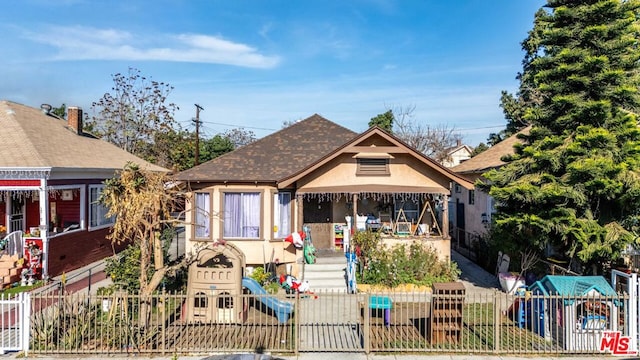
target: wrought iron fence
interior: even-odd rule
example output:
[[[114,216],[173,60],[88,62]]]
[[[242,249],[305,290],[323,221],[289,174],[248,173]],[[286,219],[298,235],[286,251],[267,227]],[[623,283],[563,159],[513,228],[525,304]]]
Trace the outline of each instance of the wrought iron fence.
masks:
[[[31,352],[47,354],[68,353],[120,354],[127,353],[185,354],[259,350],[282,354],[304,352],[415,352],[543,354],[597,354],[618,349],[627,341],[629,350],[637,350],[637,339],[625,339],[630,326],[637,326],[637,320],[626,318],[630,298],[623,295],[609,296],[567,297],[534,295],[527,293],[512,295],[501,293],[435,295],[428,291],[361,293],[327,292],[294,296],[285,294],[273,295],[244,294],[237,296],[191,296],[175,293],[155,294],[149,297],[122,293],[105,296],[83,294],[63,295],[59,293],[32,295],[30,343]]]

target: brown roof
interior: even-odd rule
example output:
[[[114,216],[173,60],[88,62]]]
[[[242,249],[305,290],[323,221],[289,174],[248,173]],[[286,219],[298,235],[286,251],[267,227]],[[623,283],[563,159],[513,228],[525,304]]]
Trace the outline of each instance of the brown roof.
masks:
[[[462,174],[467,173],[483,173],[491,169],[499,167],[506,163],[500,159],[505,155],[514,154],[514,149],[513,148],[516,143],[520,143],[523,141],[518,138],[518,134],[528,134],[530,129],[530,125],[519,132],[493,146],[481,153],[451,168],[452,171]]]
[[[122,169],[129,161],[134,162],[146,169],[154,171],[169,171],[145,161],[123,150],[112,144],[89,135],[78,135],[76,131],[68,126],[66,121],[44,114],[42,110],[8,101],[0,101],[0,169],[5,168],[15,169],[26,168],[76,169],[85,170],[91,169],[110,170]]]
[[[252,143],[192,168],[177,174],[177,179],[185,181],[203,181],[218,182],[222,181],[239,182],[274,182],[282,178],[298,172],[314,163],[355,137],[357,133],[334,123],[319,115],[315,114],[310,117]]]

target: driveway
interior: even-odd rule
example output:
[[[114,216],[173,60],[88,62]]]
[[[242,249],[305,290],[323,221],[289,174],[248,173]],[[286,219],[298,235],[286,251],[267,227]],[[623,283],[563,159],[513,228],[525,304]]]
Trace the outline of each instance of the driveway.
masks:
[[[494,290],[501,291],[497,277],[476,264],[459,253],[452,249],[451,252],[451,260],[457,263],[458,267],[461,271],[460,280],[464,284],[467,294],[471,295],[478,294],[488,295],[493,294]]]

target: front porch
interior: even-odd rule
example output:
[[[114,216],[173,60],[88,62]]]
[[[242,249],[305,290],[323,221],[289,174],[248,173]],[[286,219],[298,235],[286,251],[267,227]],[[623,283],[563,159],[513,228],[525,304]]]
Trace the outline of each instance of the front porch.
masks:
[[[311,231],[314,248],[322,250],[347,251],[351,238],[357,231],[368,231],[379,232],[383,244],[392,246],[398,243],[409,243],[415,241],[426,242],[437,250],[443,258],[450,258],[450,239],[448,235],[448,222],[447,195],[439,193],[305,193],[297,195],[298,207],[302,221]]]

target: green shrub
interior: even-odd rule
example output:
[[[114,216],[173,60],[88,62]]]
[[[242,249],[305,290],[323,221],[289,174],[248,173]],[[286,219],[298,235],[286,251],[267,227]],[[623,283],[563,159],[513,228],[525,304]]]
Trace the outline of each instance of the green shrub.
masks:
[[[378,284],[390,287],[395,287],[401,284],[411,284],[429,286],[436,282],[445,282],[454,281],[458,278],[460,271],[455,263],[439,260],[437,250],[418,241],[408,244],[397,244],[391,248],[380,246],[369,250],[366,263],[360,262],[361,269],[359,281],[366,284]]]

